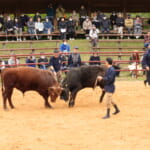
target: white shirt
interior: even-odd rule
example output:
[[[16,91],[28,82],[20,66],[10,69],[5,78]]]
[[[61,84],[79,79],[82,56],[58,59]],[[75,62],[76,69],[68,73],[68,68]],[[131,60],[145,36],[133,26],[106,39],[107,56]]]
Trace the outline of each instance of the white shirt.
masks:
[[[41,31],[45,30],[44,29],[44,24],[41,22],[35,22],[35,29]]]
[[[94,31],[92,28],[89,33],[89,36],[92,38],[98,38],[99,30],[97,29]]]

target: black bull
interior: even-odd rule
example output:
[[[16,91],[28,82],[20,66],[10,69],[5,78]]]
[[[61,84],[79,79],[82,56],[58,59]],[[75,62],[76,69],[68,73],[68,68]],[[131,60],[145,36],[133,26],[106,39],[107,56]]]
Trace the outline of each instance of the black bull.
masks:
[[[61,99],[64,99],[65,101],[69,100],[69,107],[73,107],[75,103],[75,99],[77,94],[81,89],[89,87],[94,88],[95,86],[99,86],[102,89],[104,89],[104,82],[103,80],[99,82],[95,81],[97,80],[97,76],[99,75],[104,77],[104,76],[106,72],[106,67],[102,66],[83,66],[79,68],[75,68],[69,71],[66,76],[62,83],[63,90],[61,94]],[[106,91],[102,90],[102,94],[101,94],[99,102],[100,101],[101,103],[105,94],[105,92]]]

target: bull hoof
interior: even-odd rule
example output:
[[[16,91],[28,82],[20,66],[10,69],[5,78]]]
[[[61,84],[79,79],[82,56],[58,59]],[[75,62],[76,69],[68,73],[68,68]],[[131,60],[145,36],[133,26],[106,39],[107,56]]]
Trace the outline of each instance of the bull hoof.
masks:
[[[99,103],[102,103],[102,100],[100,99]]]
[[[70,107],[74,107],[74,103],[69,103],[69,107],[72,108]]]

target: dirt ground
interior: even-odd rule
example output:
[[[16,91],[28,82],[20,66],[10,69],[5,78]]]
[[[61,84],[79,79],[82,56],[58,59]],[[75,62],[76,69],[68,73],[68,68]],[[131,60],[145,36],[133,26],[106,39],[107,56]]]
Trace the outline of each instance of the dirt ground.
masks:
[[[117,90],[114,96],[122,113],[115,116],[111,114],[111,118],[106,120],[100,119],[106,114],[106,108],[105,101],[101,104],[99,104],[99,95],[102,91],[98,88],[94,89],[85,89],[78,93],[75,108],[68,108],[67,103],[58,99],[57,102],[52,104],[55,109],[44,109],[44,102],[41,96],[34,92],[27,92],[23,98],[21,91],[15,90],[13,96],[13,102],[16,107],[14,110],[4,111],[2,108],[2,97],[0,103],[0,150],[149,150],[150,148],[150,87],[145,88],[142,81],[126,82],[128,81],[117,81],[116,84]],[[112,107],[111,112],[114,111]]]

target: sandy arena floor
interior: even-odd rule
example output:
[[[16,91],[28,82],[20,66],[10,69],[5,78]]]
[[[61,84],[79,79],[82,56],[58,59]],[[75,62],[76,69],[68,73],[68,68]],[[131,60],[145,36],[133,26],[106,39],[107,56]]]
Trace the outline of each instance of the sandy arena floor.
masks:
[[[116,93],[114,96],[117,101],[119,108],[120,106],[121,113],[115,116],[112,115],[110,119],[104,120],[100,118],[105,115],[106,111],[105,101],[100,105],[98,101],[101,90],[98,88],[93,91],[92,89],[85,89],[80,92],[77,97],[75,108],[68,108],[66,103],[58,99],[57,102],[52,104],[54,108],[50,110],[44,108],[44,102],[41,96],[34,92],[26,92],[24,98],[23,97],[20,91],[15,90],[13,96],[13,102],[16,107],[14,110],[4,111],[2,108],[2,97],[0,104],[0,150],[150,150],[150,87],[145,88],[142,81],[129,82],[125,81],[120,81],[116,82],[117,88]],[[114,111],[112,107],[112,112]]]

